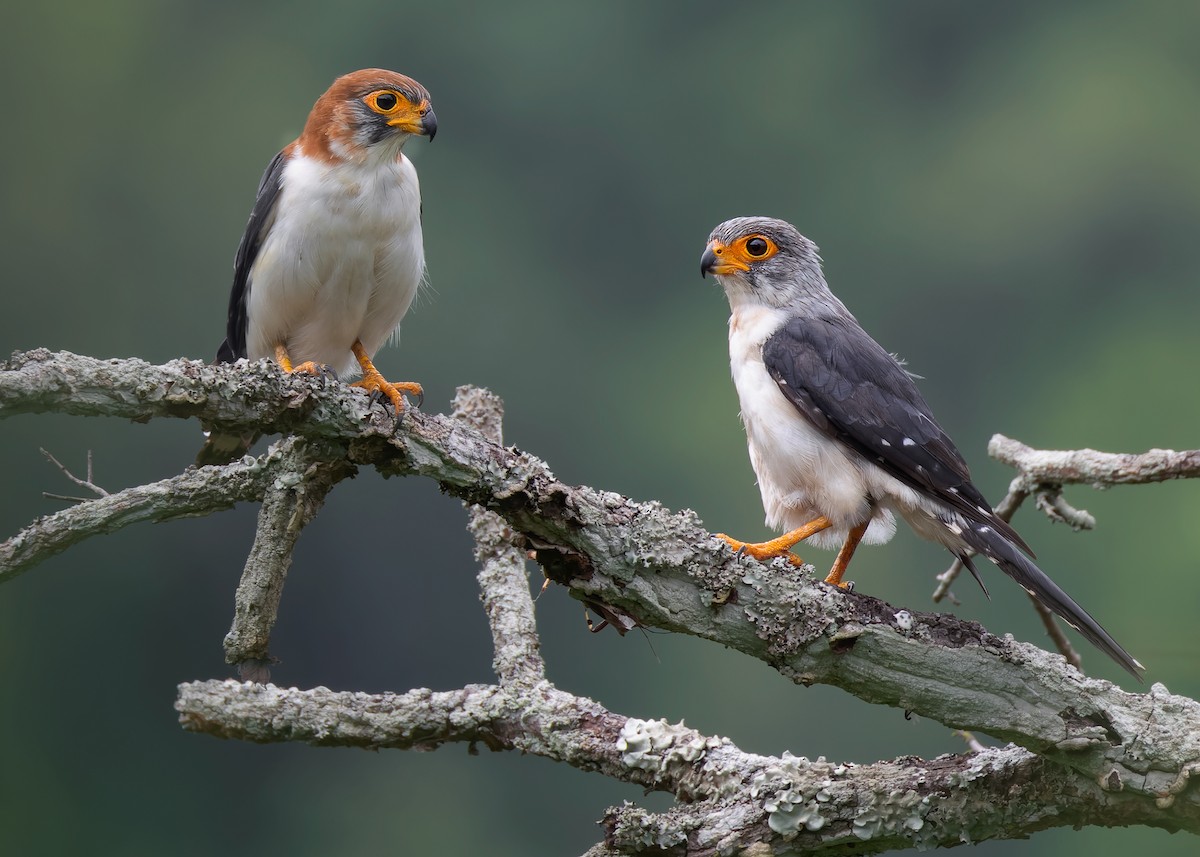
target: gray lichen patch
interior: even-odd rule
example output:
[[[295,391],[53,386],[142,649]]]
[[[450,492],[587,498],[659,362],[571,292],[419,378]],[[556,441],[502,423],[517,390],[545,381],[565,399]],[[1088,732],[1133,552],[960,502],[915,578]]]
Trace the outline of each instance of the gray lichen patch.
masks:
[[[760,801],[770,829],[789,840],[803,831],[815,832],[825,827],[836,815],[837,811],[830,804],[835,779],[845,774],[848,768],[841,765],[833,766],[822,759],[811,763],[807,758],[794,756],[786,751],[778,760],[754,774],[750,783],[750,796]]]
[[[711,750],[722,746],[728,740],[714,737],[706,737],[681,723],[671,724],[664,719],[649,721],[631,718],[626,721],[619,734],[616,744],[623,763],[631,768],[648,771],[658,779],[679,780]]]

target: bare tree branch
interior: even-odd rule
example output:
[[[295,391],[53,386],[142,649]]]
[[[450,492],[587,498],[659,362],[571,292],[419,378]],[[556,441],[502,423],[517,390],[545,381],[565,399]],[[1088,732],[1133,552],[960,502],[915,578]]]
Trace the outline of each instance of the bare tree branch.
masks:
[[[525,563],[525,554],[516,543],[519,538],[502,518],[475,505],[468,505],[468,529],[475,542],[475,558],[481,567],[478,577],[484,607],[492,633],[494,653],[493,668],[502,686],[517,682],[534,683],[545,679],[545,667],[542,659]],[[502,401],[489,391],[471,387],[460,387],[456,392],[453,407],[453,417],[477,429],[487,440],[497,444],[502,443]]]
[[[1087,484],[1098,486],[1153,483],[1175,479],[1200,477],[1200,450],[1181,451],[1153,449],[1141,454],[1115,454],[1086,449],[1066,451],[1036,450],[1003,435],[995,434],[989,443],[988,452],[991,457],[1016,469],[1025,482],[1032,486],[1048,484]]]
[[[76,476],[52,454],[47,450],[41,447],[40,452],[69,480],[79,486],[87,489],[97,496],[108,496],[109,492],[98,485],[94,483],[92,450],[88,450],[86,465],[86,478],[81,478]],[[56,499],[69,500],[75,502],[81,502],[88,498],[68,497],[43,491],[43,496]]]
[[[85,499],[77,505],[38,519],[0,545],[0,583],[8,581],[43,561],[92,536],[111,533],[135,523],[167,521],[190,516],[201,516],[233,507],[236,503],[261,499],[266,488],[280,470],[279,460],[269,452],[257,460],[235,463],[203,473],[191,471],[147,485],[133,487],[99,498]]]
[[[566,693],[543,681],[526,687],[472,686],[449,692],[414,690],[402,695],[286,689],[228,680],[181,684],[176,705],[184,728],[221,737],[261,742],[296,741],[322,746],[430,750],[450,741],[539,755],[640,786],[673,794],[683,805],[658,815],[632,806],[610,809],[605,819],[608,854],[637,854],[651,848],[664,855],[739,853],[761,842],[765,854],[804,854],[819,846],[847,854],[872,854],[900,847],[948,846],[1000,836],[1022,836],[1051,826],[1089,824],[1120,825],[1139,824],[1196,830],[1194,817],[1184,823],[1172,808],[1122,792],[1015,747],[923,760],[910,758],[867,765],[840,764],[791,756],[767,757],[743,752],[727,739],[703,735],[682,725],[617,716],[589,699]]]
[[[293,550],[303,528],[315,517],[329,492],[338,481],[354,474],[356,468],[344,460],[344,449],[330,460],[321,454],[330,452],[319,443],[310,443],[293,436],[274,444],[267,454],[275,458],[275,476],[265,485],[255,538],[235,596],[235,612],[232,626],[224,640],[227,663],[238,665],[243,679],[264,682],[269,679],[269,639],[276,620],[284,583],[292,561]]]
[[[223,429],[294,434],[256,460],[191,470],[155,486],[128,490],[63,511],[89,523],[77,538],[61,520],[47,527],[60,541],[33,538],[53,515],[0,546],[0,581],[76,540],[138,520],[160,520],[224,508],[237,499],[269,499],[259,525],[265,553],[273,556],[263,590],[280,586],[306,506],[291,487],[317,477],[316,505],[337,479],[324,465],[373,466],[387,475],[420,475],[485,511],[470,512],[500,684],[445,693],[341,694],[219,681],[181,685],[177,706],[188,729],[256,741],[299,740],[338,746],[429,747],[456,740],[532,752],[673,794],[687,805],[656,816],[632,806],[610,811],[602,853],[630,854],[652,844],[665,854],[715,854],[768,842],[775,854],[836,840],[842,853],[873,853],[884,848],[1026,833],[1054,824],[1146,824],[1200,832],[1200,790],[1187,787],[1200,762],[1200,705],[1156,685],[1146,694],[1127,694],[1108,682],[1088,679],[1057,657],[950,616],[905,610],[799,576],[787,562],[766,565],[736,554],[710,535],[694,514],[558,481],[541,460],[483,436],[499,437],[499,402],[482,391],[460,391],[456,419],[410,411],[399,426],[355,390],[279,372],[269,364],[218,366],[178,360],[156,368],[140,361],[103,361],[41,351],[17,355],[0,370],[0,416],[48,410],[105,415],[198,417]],[[902,707],[956,728],[991,734],[1025,747],[923,762],[911,760],[855,768],[793,758],[750,757],[723,740],[662,722],[627,719],[551,686],[544,677],[521,547],[532,546],[547,576],[608,617],[709,639],[764,661],[794,682],[835,684],[867,701]],[[272,595],[257,603],[263,617],[270,609]],[[240,643],[237,653],[266,652]]]

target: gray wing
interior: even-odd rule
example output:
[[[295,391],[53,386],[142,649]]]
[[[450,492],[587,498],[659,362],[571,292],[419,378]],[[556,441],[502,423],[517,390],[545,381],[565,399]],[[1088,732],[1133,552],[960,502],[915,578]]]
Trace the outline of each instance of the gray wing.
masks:
[[[273,158],[263,175],[258,188],[256,200],[235,257],[234,278],[229,303],[226,339],[219,345],[216,358],[217,362],[232,362],[247,355],[246,347],[247,325],[247,303],[251,286],[250,271],[257,257],[264,238],[273,221],[281,187],[283,169],[286,162],[286,148]]]
[[[970,481],[967,465],[949,437],[937,424],[911,376],[851,318],[795,318],[763,344],[764,365],[785,396],[818,429],[843,442],[909,486],[933,496],[962,514],[967,524],[960,533],[967,546],[986,556],[1044,605],[1064,619],[1140,681],[1143,668],[1105,629],[1020,551],[1033,554],[1009,524],[996,517],[977,488]],[[968,557],[961,555],[968,568],[975,574]]]
[[[910,374],[852,319],[837,317],[815,318],[796,317],[765,342],[762,353],[766,369],[792,404],[818,429],[853,448],[900,481],[939,500],[963,514],[968,521],[988,524],[1031,555],[1028,546],[1009,525],[995,516],[985,498],[971,482],[969,470],[957,447],[936,421]]]

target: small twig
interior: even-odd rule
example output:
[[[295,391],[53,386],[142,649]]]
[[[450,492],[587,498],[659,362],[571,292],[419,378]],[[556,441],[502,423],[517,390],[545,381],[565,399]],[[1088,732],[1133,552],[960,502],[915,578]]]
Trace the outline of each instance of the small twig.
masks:
[[[1067,502],[1062,493],[1062,485],[1042,485],[1037,488],[1036,499],[1037,507],[1054,522],[1066,524],[1076,531],[1095,529],[1096,519],[1085,510],[1077,509]]]
[[[84,503],[89,502],[95,498],[82,497],[71,495],[60,494],[52,492],[42,491],[42,497],[49,499],[53,499],[77,503]]]
[[[967,730],[956,730],[952,733],[962,738],[972,752],[983,752],[987,749],[983,744],[976,739],[973,733]]]
[[[44,448],[40,448],[40,452],[52,463],[72,482],[91,491],[99,497],[105,497],[110,496],[109,492],[94,483],[93,478],[93,458],[92,449],[87,451],[87,475],[85,480],[76,476],[52,454]],[[79,502],[86,502],[93,498],[82,498],[43,492],[43,496],[50,498]]]

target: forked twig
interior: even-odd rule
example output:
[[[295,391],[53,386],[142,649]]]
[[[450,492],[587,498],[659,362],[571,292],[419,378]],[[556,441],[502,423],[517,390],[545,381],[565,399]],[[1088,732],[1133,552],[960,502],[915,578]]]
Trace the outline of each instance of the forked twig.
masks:
[[[65,475],[72,482],[91,491],[98,497],[109,497],[109,492],[95,484],[93,472],[93,454],[91,449],[87,450],[87,475],[84,480],[76,476],[52,454],[44,448],[39,448],[41,453]],[[44,497],[74,502],[86,502],[92,498],[78,497],[47,492],[43,492]]]

